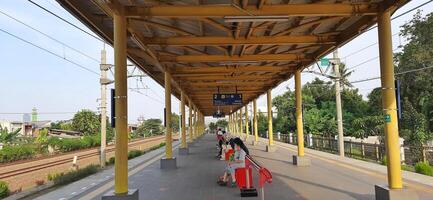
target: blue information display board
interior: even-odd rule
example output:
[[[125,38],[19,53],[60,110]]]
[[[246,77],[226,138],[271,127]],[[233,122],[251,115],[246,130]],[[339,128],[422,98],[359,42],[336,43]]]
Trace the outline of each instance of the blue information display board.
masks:
[[[233,105],[242,105],[242,94],[214,94],[213,97],[213,104],[216,106]]]

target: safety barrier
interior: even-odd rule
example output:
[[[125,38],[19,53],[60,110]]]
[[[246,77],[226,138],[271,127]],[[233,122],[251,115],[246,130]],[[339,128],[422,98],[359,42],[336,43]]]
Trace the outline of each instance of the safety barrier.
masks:
[[[261,191],[261,199],[264,200],[264,185],[267,181],[267,183],[272,183],[272,175],[270,171],[262,166],[249,155],[247,155],[245,161],[245,168],[240,168],[236,170],[236,174],[237,184],[240,189],[242,198],[243,197],[247,197],[258,196],[257,190],[251,185],[253,185],[252,178],[252,169],[254,169],[258,172],[259,176],[258,186]]]

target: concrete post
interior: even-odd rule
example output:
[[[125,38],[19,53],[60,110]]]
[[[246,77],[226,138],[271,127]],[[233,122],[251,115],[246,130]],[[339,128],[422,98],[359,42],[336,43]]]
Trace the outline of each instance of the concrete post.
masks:
[[[310,132],[308,135],[308,146],[311,147],[313,146],[313,136]]]
[[[293,144],[293,133],[289,133],[289,143],[292,144]]]
[[[106,143],[107,117],[107,113],[106,108],[107,110],[106,95],[106,86],[105,84],[101,84],[101,136],[100,157],[100,164],[101,168],[105,168],[106,158]],[[100,66],[101,72],[101,80],[105,80],[107,77],[107,70],[106,66],[104,66],[106,63],[106,52],[104,48],[101,52],[101,68]]]
[[[334,63],[335,62],[333,65],[336,78],[335,81],[336,101],[337,122],[338,132],[338,141],[339,155],[343,157],[344,157],[344,140],[342,114],[341,100],[340,89],[341,91],[340,84],[340,76],[338,56],[338,49],[333,52]]]

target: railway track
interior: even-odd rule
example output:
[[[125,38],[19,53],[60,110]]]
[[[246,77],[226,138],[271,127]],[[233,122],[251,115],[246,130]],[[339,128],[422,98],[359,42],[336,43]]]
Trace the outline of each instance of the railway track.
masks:
[[[95,156],[99,156],[98,148],[93,148],[91,149],[83,150],[71,152],[59,155],[46,157],[42,157],[37,159],[32,159],[27,161],[21,161],[17,163],[9,163],[3,166],[0,166],[2,168],[6,166],[11,167],[14,165],[23,165],[23,166],[8,171],[2,172],[0,170],[0,180],[6,179],[12,177],[29,173],[33,173],[37,171],[49,168],[54,167],[72,162],[71,157],[72,156],[79,154],[77,157],[77,160],[94,157]],[[136,141],[132,141],[128,144],[129,148],[133,148],[140,145],[165,138],[165,136],[157,136]],[[114,145],[108,145],[106,150],[107,154],[116,150]],[[56,157],[60,158],[57,160],[40,163],[41,161],[46,160],[51,160],[56,158]],[[32,162],[35,162],[35,164],[31,165]]]

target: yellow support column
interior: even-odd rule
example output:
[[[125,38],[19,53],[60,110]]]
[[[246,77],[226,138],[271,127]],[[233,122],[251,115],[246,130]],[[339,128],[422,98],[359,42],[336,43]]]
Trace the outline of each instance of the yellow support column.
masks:
[[[187,147],[186,136],[186,128],[185,123],[186,125],[185,114],[185,99],[184,94],[185,93],[181,92],[181,148],[185,148]]]
[[[266,150],[267,152],[271,152],[275,151],[274,147],[273,146],[273,129],[272,122],[273,124],[272,113],[272,99],[271,90],[270,88],[267,92],[267,105],[268,123],[268,145],[266,146]]]
[[[296,107],[296,116],[297,134],[298,152],[298,156],[302,157],[303,155],[304,157],[304,141],[303,126],[303,122],[302,103],[302,97],[301,78],[301,74],[300,70],[297,70],[295,74],[295,87]]]
[[[239,137],[241,137],[244,133],[244,126],[242,120],[243,122],[242,117],[243,119],[242,112],[242,108],[240,108],[239,111],[239,128],[240,126],[239,131]]]
[[[198,114],[199,119],[198,117],[198,122],[199,120],[198,124],[198,136],[199,138],[202,134],[202,116],[200,111]]]
[[[234,130],[233,134],[236,135],[238,131],[237,122],[237,112],[236,110],[233,114],[234,117],[233,122]]]
[[[236,123],[235,121],[236,127],[236,135],[240,135],[240,128],[239,123],[240,119],[239,121],[240,116],[238,111],[236,111]]]
[[[228,117],[228,132],[232,132],[231,129],[231,114],[229,114]]]
[[[183,90],[181,93],[181,131],[181,146],[179,149],[179,155],[187,155],[188,153],[188,149],[186,135],[186,120],[185,103],[185,96]]]
[[[388,183],[390,188],[395,189],[402,189],[402,184],[400,156],[399,135],[397,121],[394,75],[394,70],[392,48],[392,42],[390,20],[390,12],[378,14],[379,51],[380,57],[381,77],[383,110],[385,118],[385,134],[387,155]]]
[[[295,73],[295,87],[296,109],[296,118],[297,134],[298,150],[298,154],[293,156],[293,164],[299,166],[306,166],[310,165],[310,160],[305,157],[304,156],[304,141],[303,126],[302,105],[302,98],[301,77],[301,72],[302,71],[298,70]]]
[[[206,127],[205,124],[205,116],[202,112],[202,135],[204,135]]]
[[[126,44],[127,40],[126,27],[126,17],[118,15],[113,15],[114,27],[114,54],[115,72],[114,76],[115,80],[115,119],[116,141],[115,148],[116,146],[115,157],[116,160],[115,165],[115,195],[123,195],[128,193],[128,160],[127,156],[128,150],[127,107],[127,71]]]
[[[197,137],[197,135],[198,129],[197,131],[198,126],[197,119],[197,110],[195,106],[194,107],[194,128],[193,135],[194,141]]]
[[[377,19],[378,23],[379,53],[380,59],[382,97],[383,111],[385,123],[385,141],[387,157],[388,187],[376,185],[375,187],[376,199],[418,199],[416,192],[403,188],[401,170],[399,134],[397,120],[394,75],[394,68],[392,46],[391,26],[390,19],[390,11],[379,12]]]
[[[165,119],[166,143],[166,147],[165,158],[162,158],[161,161],[160,165],[161,169],[173,169],[177,168],[176,159],[172,154],[172,137],[171,116],[171,76],[169,72],[165,72],[164,74],[165,99]]]
[[[248,105],[249,104],[245,105],[245,131],[246,135],[245,137],[245,141],[247,141],[249,133],[249,124],[248,109]]]
[[[165,123],[166,135],[166,159],[171,159],[172,157],[172,136],[171,117],[171,77],[169,73],[167,72],[165,72],[165,111],[166,119]]]
[[[192,115],[193,115],[192,110],[193,112],[191,100],[189,98],[189,124],[188,122],[189,130],[189,142],[193,142],[194,138],[193,137],[193,131],[192,118],[193,120]]]
[[[254,134],[254,138],[253,145],[256,145],[258,142],[259,137],[258,134],[258,125],[257,121],[258,123],[257,114],[257,107],[256,98],[253,102],[253,124]]]
[[[231,127],[230,133],[234,133],[233,119],[233,114],[234,113],[230,114],[230,129]]]

